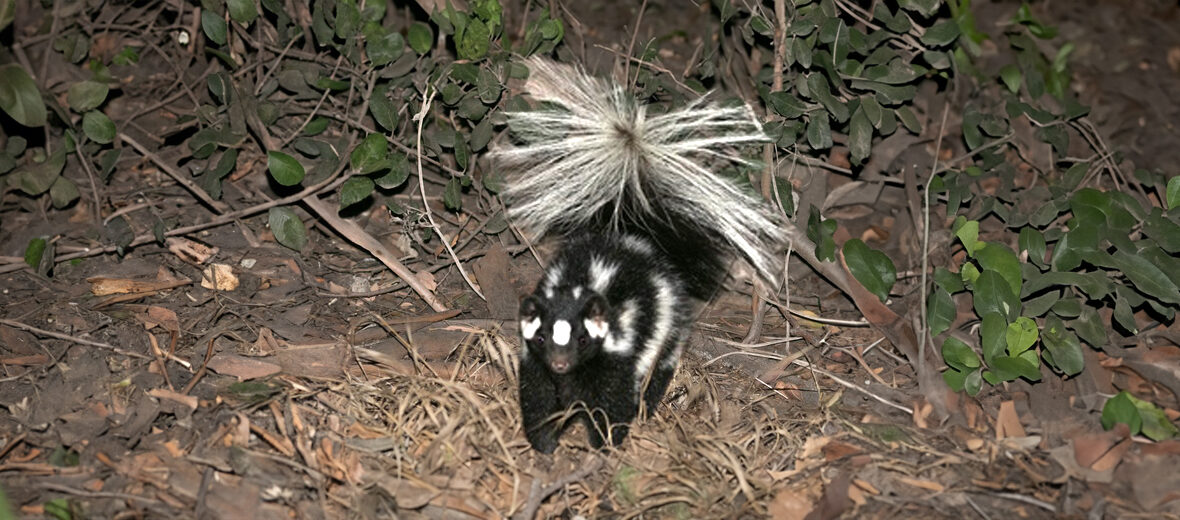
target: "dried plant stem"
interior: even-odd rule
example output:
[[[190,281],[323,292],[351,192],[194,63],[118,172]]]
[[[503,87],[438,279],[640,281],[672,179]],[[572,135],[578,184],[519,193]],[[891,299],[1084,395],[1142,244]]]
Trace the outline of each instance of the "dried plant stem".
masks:
[[[429,93],[424,100],[420,111],[413,118],[417,123],[416,147],[417,155],[417,171],[419,188],[423,204],[423,211],[426,215],[432,228],[439,237],[442,243],[464,280],[469,286],[481,299],[486,301],[486,297],[482,293],[479,288],[470,278],[451,245],[451,239],[444,234],[434,219],[425,190],[422,163],[422,134],[425,120],[437,91],[429,87]],[[435,309],[439,311],[445,310],[445,308]]]

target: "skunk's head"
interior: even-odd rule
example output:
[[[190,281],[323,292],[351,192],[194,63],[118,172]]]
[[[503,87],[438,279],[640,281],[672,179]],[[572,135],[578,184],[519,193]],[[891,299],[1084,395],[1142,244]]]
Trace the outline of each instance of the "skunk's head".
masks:
[[[591,358],[599,352],[609,332],[608,312],[609,308],[606,299],[596,292],[579,289],[571,292],[555,291],[546,294],[541,291],[522,300],[519,313],[521,330],[525,345],[521,355],[538,356],[552,373],[565,374],[575,370],[581,362]]]

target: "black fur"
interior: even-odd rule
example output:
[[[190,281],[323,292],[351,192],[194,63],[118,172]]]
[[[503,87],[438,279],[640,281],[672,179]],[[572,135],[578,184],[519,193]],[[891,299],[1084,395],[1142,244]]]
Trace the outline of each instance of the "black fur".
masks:
[[[656,409],[674,373],[677,357],[689,330],[694,302],[689,299],[685,274],[668,262],[663,251],[648,239],[635,235],[626,240],[623,234],[597,234],[572,240],[551,264],[549,271],[532,295],[521,301],[521,325],[539,317],[541,325],[531,339],[526,339],[520,365],[520,402],[526,435],[534,448],[544,453],[552,453],[569,417],[585,422],[592,447],[599,448],[608,440],[617,446],[627,435],[630,423],[639,413],[641,391],[647,412]],[[600,318],[610,326],[607,336],[622,340],[629,332],[635,338],[628,353],[606,351],[606,338],[594,338],[584,325],[585,318]],[[662,323],[668,332],[648,370],[639,375],[636,370],[647,344]],[[591,291],[593,262],[617,266],[610,283],[601,294]],[[554,323],[563,319],[572,326],[567,346],[560,346],[553,341]],[[628,305],[634,310],[630,326],[622,322]],[[661,299],[655,278],[664,280],[665,294]],[[553,271],[560,271],[559,283],[551,283]],[[661,301],[670,314],[660,317]],[[651,375],[646,387],[641,386],[648,371]]]

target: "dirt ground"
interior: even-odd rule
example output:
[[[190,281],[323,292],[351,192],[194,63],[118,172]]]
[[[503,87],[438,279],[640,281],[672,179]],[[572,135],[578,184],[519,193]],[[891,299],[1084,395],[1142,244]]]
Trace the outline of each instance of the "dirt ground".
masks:
[[[49,278],[25,269],[0,271],[0,486],[17,517],[98,518],[497,518],[527,513],[560,518],[1177,518],[1180,514],[1180,443],[1144,443],[1098,425],[1102,398],[1143,379],[1089,351],[1085,374],[1065,381],[1047,371],[1040,384],[1008,383],[959,402],[964,413],[946,424],[933,421],[910,366],[873,330],[858,326],[855,307],[803,264],[792,265],[791,306],[850,325],[823,325],[771,312],[756,347],[739,344],[750,323],[750,286],[734,281],[702,312],[687,355],[660,410],[637,426],[621,448],[596,454],[575,431],[552,458],[531,452],[519,426],[513,357],[518,344],[512,324],[517,295],[531,288],[541,269],[528,251],[489,245],[471,253],[469,265],[490,297],[485,304],[447,263],[438,264],[439,293],[456,312],[435,313],[378,263],[333,233],[313,233],[312,253],[301,258],[277,244],[260,216],[195,233],[191,238],[218,250],[212,263],[228,266],[217,281],[237,284],[232,290],[213,290],[202,282],[204,269],[176,253],[183,243],[141,245],[121,257],[105,253],[58,264]],[[1074,87],[1093,108],[1091,120],[1131,166],[1170,171],[1180,162],[1180,6],[1171,1],[1103,0],[1086,5],[1062,1],[1034,3],[1034,11],[1074,44]],[[57,254],[75,253],[102,236],[88,208],[43,212],[7,193],[0,201],[0,254],[4,263],[20,261],[30,237],[63,236]],[[626,41],[639,3],[568,3],[569,48],[593,67],[613,59],[595,43]],[[143,159],[126,159],[106,190],[152,204],[154,212],[182,221],[201,221],[209,213]],[[708,22],[709,13],[652,1],[639,28],[642,39]],[[997,32],[1019,3],[976,1],[980,28]],[[227,182],[226,202],[242,206],[260,202],[259,175]],[[670,38],[667,67],[683,69],[695,47],[691,35]],[[159,100],[147,81],[119,101],[128,113]],[[395,234],[398,225],[377,210],[360,218],[374,236]],[[147,135],[169,121],[143,116],[135,131]],[[161,78],[174,70],[158,62]]]

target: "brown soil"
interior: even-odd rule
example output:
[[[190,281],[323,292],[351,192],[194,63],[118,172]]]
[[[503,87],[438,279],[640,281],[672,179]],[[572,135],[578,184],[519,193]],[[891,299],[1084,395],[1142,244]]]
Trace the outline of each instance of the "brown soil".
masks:
[[[940,425],[918,390],[914,371],[870,328],[820,325],[770,312],[759,348],[738,347],[750,320],[749,287],[736,281],[705,310],[664,405],[617,450],[593,453],[578,434],[567,435],[555,457],[532,453],[520,430],[513,360],[517,342],[511,323],[517,297],[535,282],[540,268],[529,252],[490,247],[463,253],[489,293],[488,303],[477,298],[442,256],[410,260],[416,270],[438,265],[439,296],[459,313],[435,313],[383,267],[335,233],[317,233],[303,258],[276,244],[260,215],[189,236],[218,251],[211,263],[229,266],[237,288],[218,292],[200,283],[208,265],[197,265],[155,243],[58,264],[49,278],[27,269],[0,270],[0,488],[19,517],[43,517],[64,506],[77,518],[497,518],[534,510],[542,517],[809,518],[1142,518],[1180,515],[1180,447],[1174,442],[1137,444],[1118,428],[1107,433],[1098,425],[1101,397],[1143,381],[1117,367],[1065,381],[1048,372],[1040,384],[1011,383],[960,401],[961,415]],[[1080,10],[1074,2],[1037,3],[1036,13],[1076,44],[1074,87],[1093,108],[1093,123],[1135,167],[1175,170],[1180,161],[1180,13],[1175,2],[1111,0]],[[0,201],[0,265],[17,265],[30,238],[60,236],[58,256],[108,241],[85,205],[54,212],[9,191]],[[179,223],[208,221],[210,212],[130,148],[106,191],[129,200],[150,202],[129,214],[150,227],[154,214]],[[617,51],[626,53],[639,2],[567,2],[570,51],[596,68],[608,69]],[[667,37],[661,64],[683,72],[714,14],[689,2],[652,2],[647,9],[636,40]],[[191,82],[209,62],[174,66],[150,54],[111,110],[133,113],[158,101],[182,68]],[[801,263],[792,267],[791,305],[830,319],[859,320],[853,306]],[[264,157],[255,157],[254,173],[227,183],[225,201],[234,208],[262,203]],[[1009,18],[1018,3],[977,2],[984,31]],[[139,118],[132,133],[147,142],[176,122],[152,114]],[[359,218],[374,237],[399,231],[383,210]],[[166,141],[152,146],[166,160],[183,145]],[[805,354],[798,364],[781,361],[795,352]],[[347,292],[374,292],[366,297],[340,297]]]

